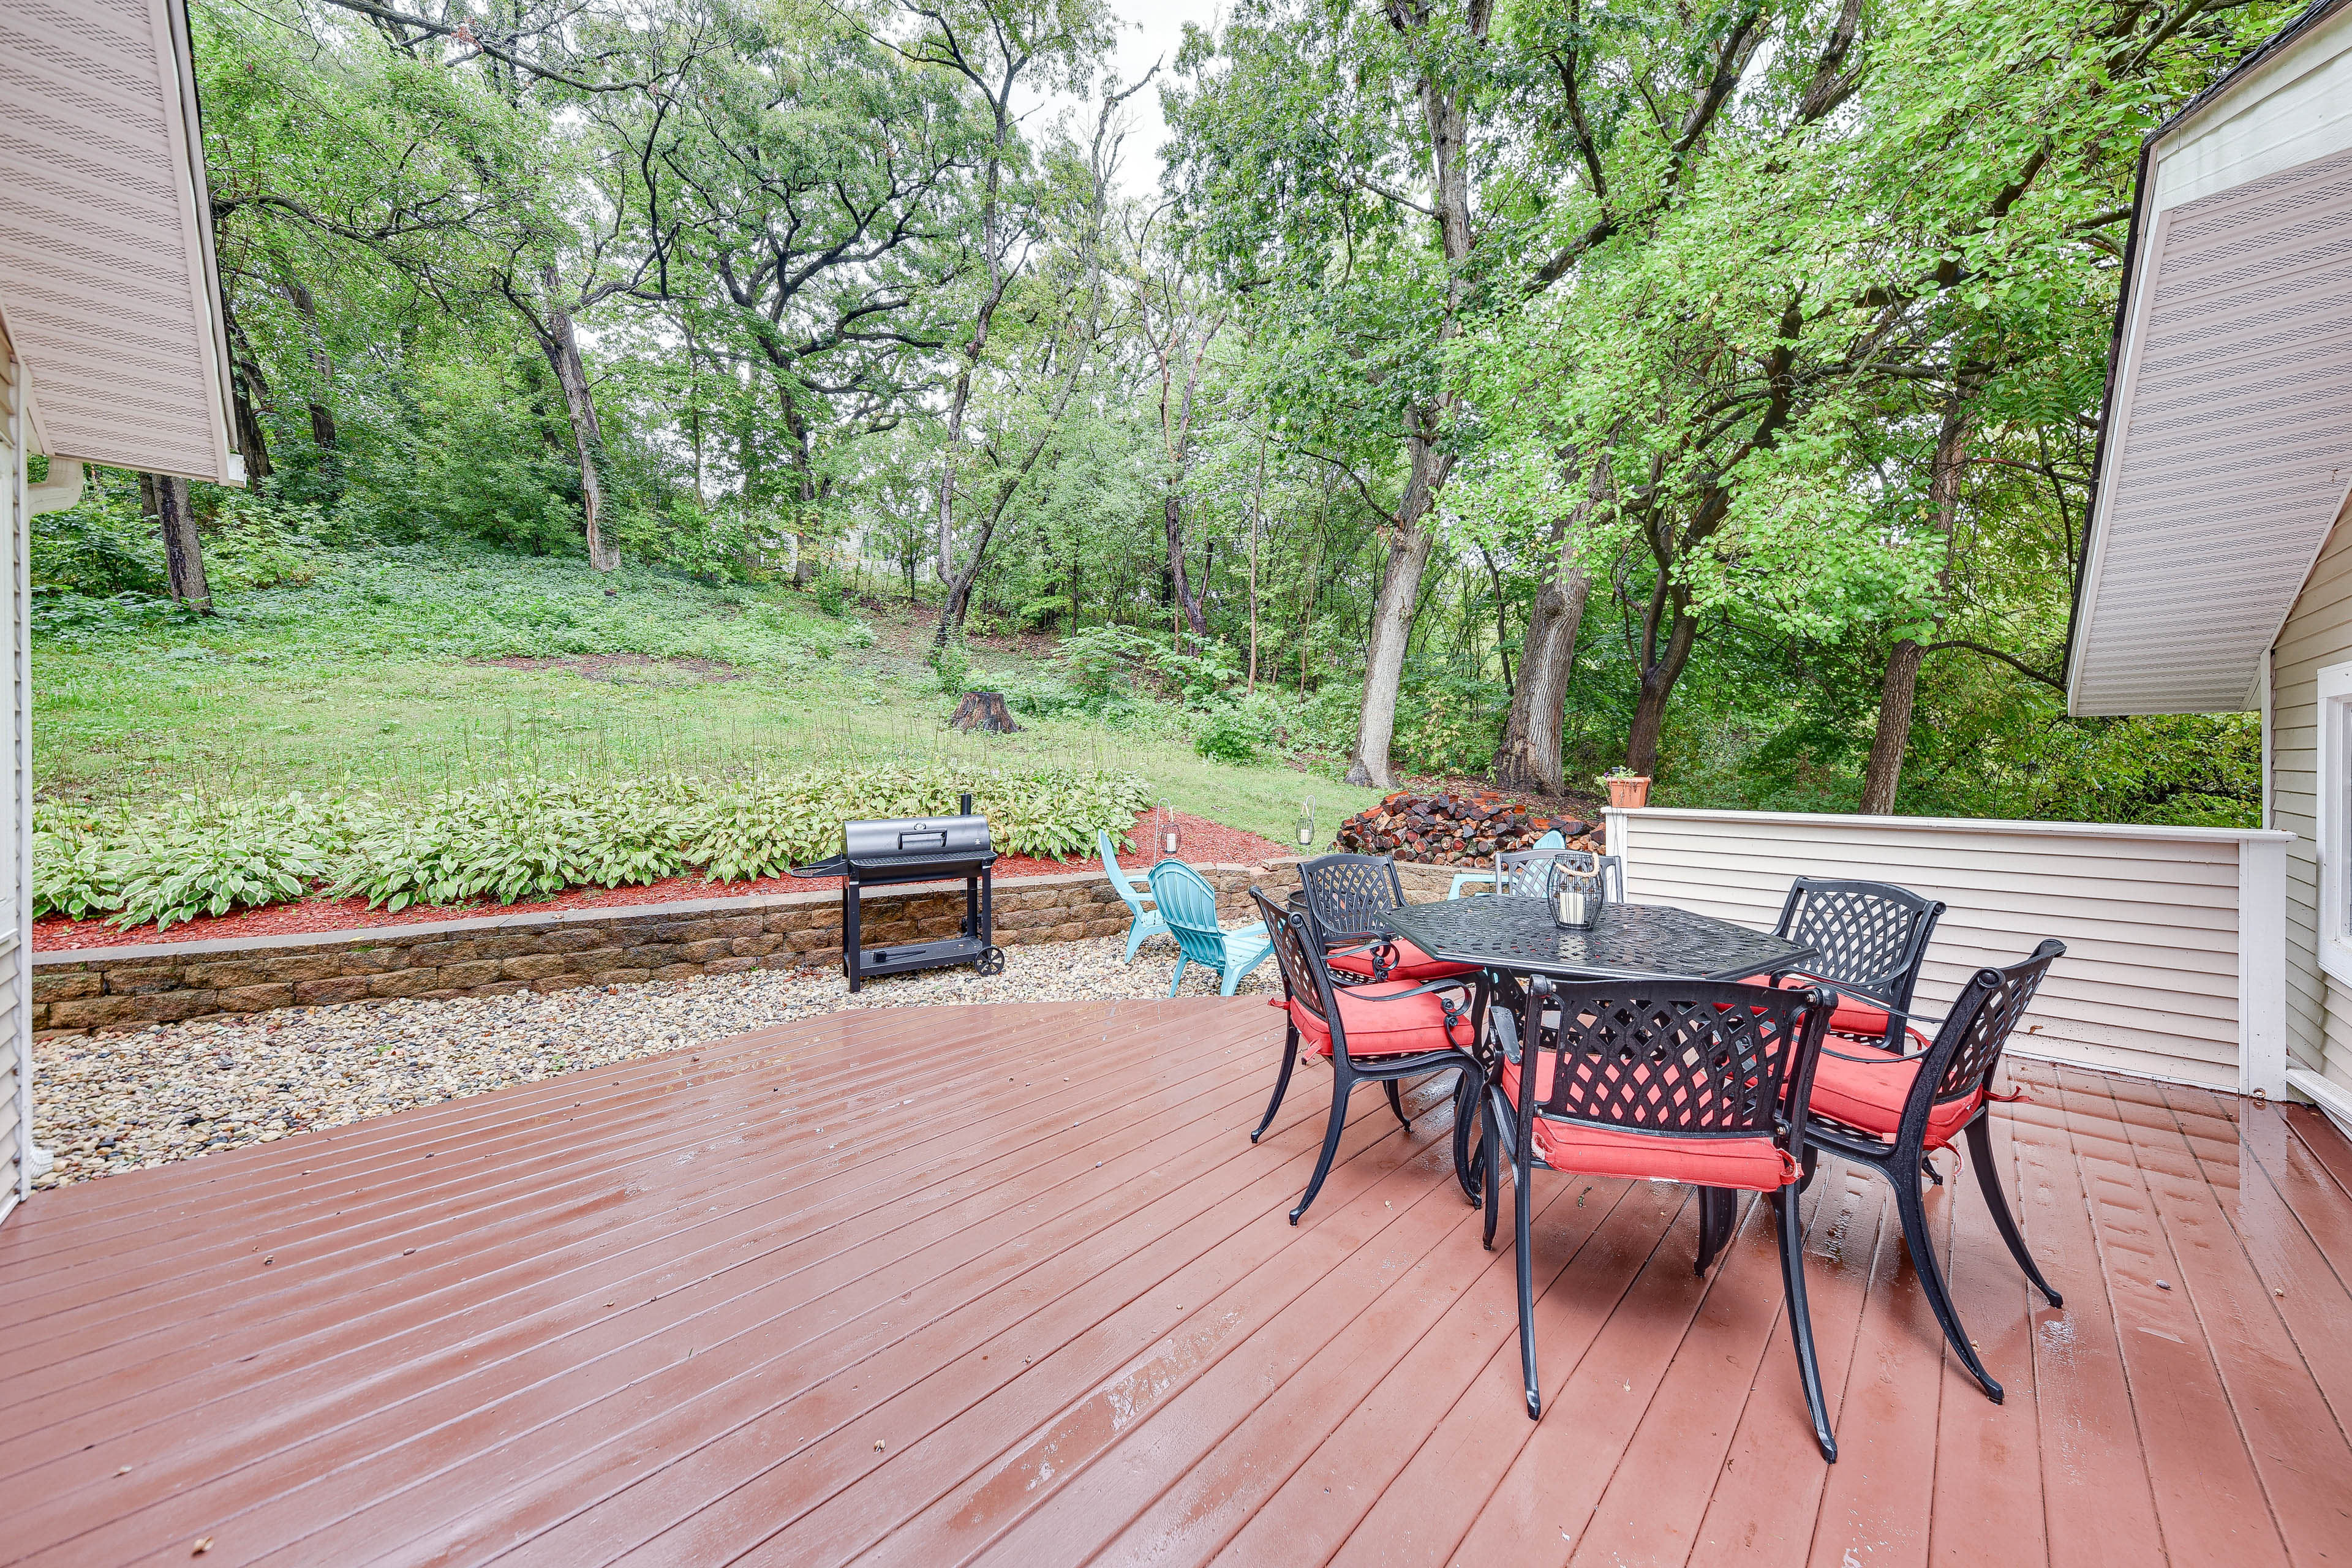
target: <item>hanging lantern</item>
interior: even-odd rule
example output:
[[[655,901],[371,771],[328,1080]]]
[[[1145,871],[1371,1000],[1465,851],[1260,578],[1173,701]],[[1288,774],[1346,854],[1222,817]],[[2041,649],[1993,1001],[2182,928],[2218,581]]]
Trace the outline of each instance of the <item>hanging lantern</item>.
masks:
[[[1302,849],[1313,848],[1316,838],[1314,804],[1310,796],[1305,800],[1297,826],[1297,837]]]
[[[1176,817],[1169,803],[1163,800],[1159,806],[1160,821],[1159,836],[1160,858],[1173,858],[1178,857],[1180,849],[1180,831]]]

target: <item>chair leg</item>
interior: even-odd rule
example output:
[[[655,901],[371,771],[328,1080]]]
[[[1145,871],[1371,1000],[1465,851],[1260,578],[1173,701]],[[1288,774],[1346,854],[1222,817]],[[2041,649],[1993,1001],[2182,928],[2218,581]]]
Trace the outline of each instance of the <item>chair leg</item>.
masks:
[[[1410,1131],[1412,1120],[1402,1106],[1400,1088],[1397,1079],[1386,1079],[1384,1085],[1388,1100],[1402,1124]]]
[[[1318,1194],[1328,1173],[1344,1130],[1349,1100],[1353,1085],[1353,1077],[1335,1054],[1333,1064],[1333,1101],[1318,1161],[1302,1197],[1289,1215],[1289,1223],[1295,1226]]]
[[[1694,1274],[1703,1276],[1727,1246],[1737,1221],[1737,1194],[1728,1189],[1701,1188],[1698,1194],[1701,1237]]]
[[[1523,1158],[1515,1161],[1515,1237],[1518,1315],[1526,1402],[1530,1421],[1540,1417],[1540,1394],[1532,1321],[1533,1308],[1530,1182],[1528,1162]]]
[[[1924,1293],[1948,1341],[1965,1369],[1996,1405],[2004,1402],[2002,1385],[1991,1378],[1972,1345],[1950,1300],[1929,1235],[1924,1204],[1917,1177],[1909,1171],[1886,1170],[1895,1190],[1907,1249]]]
[[[1146,940],[1148,934],[1144,929],[1144,922],[1139,915],[1132,920],[1127,942],[1125,962],[1131,963],[1142,941]]]
[[[1261,1121],[1250,1135],[1251,1142],[1256,1143],[1271,1123],[1283,1100],[1297,1055],[1299,1037],[1294,1021],[1286,1029],[1282,1062],[1270,1102]]]
[[[1969,1156],[1979,1186],[1997,1228],[2021,1270],[2053,1307],[2063,1306],[2062,1297],[2046,1281],[2028,1249],[2009,1206],[1991,1151],[1988,1120],[1980,1115],[1967,1130]]]
[[[1467,1068],[1458,1070],[1453,1137],[1455,1173],[1473,1208],[1481,1206],[1480,1190],[1472,1165],[1471,1130],[1474,1113],[1474,1101],[1478,1090],[1479,1077]]]
[[[1500,1142],[1489,1104],[1481,1104],[1481,1178],[1486,1200],[1482,1218],[1482,1245],[1488,1252],[1493,1249],[1499,1209]]]
[[[1190,962],[1188,957],[1181,954],[1172,980],[1169,994],[1171,999],[1178,994],[1185,971]]]
[[[1798,1208],[1798,1189],[1785,1184],[1774,1195],[1775,1217],[1787,1303],[1803,1392],[1820,1449],[1828,1462],[1836,1462],[1837,1450],[1822,1390],[1805,1287],[1803,1268],[1803,1237]]]

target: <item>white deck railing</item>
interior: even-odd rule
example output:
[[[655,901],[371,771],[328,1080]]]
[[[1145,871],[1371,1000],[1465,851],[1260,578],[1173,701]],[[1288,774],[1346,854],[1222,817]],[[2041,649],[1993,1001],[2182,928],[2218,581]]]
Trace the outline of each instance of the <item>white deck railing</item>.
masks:
[[[1751,925],[1770,926],[1796,875],[1888,881],[1948,904],[1923,967],[1918,1005],[1936,1016],[1977,967],[2016,961],[2046,936],[2067,943],[2012,1050],[2047,1059],[2278,1098],[2285,1091],[2285,832],[2018,821],[1647,809],[1607,812],[1608,847],[1625,858],[1629,899],[1668,902]]]

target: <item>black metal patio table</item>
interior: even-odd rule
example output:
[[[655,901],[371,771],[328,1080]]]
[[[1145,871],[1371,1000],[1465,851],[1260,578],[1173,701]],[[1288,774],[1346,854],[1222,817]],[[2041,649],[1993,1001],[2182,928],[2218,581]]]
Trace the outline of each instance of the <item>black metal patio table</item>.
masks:
[[[1390,929],[1440,961],[1477,965],[1504,976],[1536,974],[1553,979],[1581,980],[1646,976],[1734,981],[1797,966],[1819,955],[1814,948],[1664,904],[1610,903],[1591,930],[1559,929],[1547,900],[1499,895],[1482,895],[1460,900],[1397,906],[1385,916]]]
[[[1605,905],[1592,929],[1559,928],[1548,900],[1485,894],[1457,900],[1398,905],[1384,915],[1391,931],[1442,962],[1478,965],[1494,976],[1498,1007],[1493,1016],[1508,1029],[1512,1013],[1523,999],[1518,978],[1528,975],[1568,981],[1646,977],[1735,982],[1793,968],[1820,956],[1815,948],[1669,905],[1615,903]],[[1702,1188],[1700,1267],[1715,1256],[1731,1233],[1737,1195],[1727,1189]],[[1493,1071],[1492,1047],[1483,1039],[1477,1046]]]

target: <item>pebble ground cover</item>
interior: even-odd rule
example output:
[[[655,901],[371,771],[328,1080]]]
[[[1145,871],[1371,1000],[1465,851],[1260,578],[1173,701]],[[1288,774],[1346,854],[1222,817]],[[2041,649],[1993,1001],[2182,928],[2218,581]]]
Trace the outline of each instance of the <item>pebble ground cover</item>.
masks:
[[[982,978],[965,967],[882,978],[851,996],[838,970],[766,972],[688,981],[443,1001],[400,1000],[285,1010],[232,1023],[159,1026],[139,1032],[50,1040],[40,1046],[35,1086],[35,1140],[56,1162],[34,1184],[44,1188],[177,1161],[632,1058],[660,1054],[838,1009],[1167,996],[1176,963],[1170,941],[1156,938],[1126,964],[1123,937],[1089,942],[1010,947],[1003,973]],[[1280,990],[1270,961],[1245,979],[1236,994],[1254,996]],[[1196,967],[1186,971],[1182,994],[1216,994],[1214,977]]]

